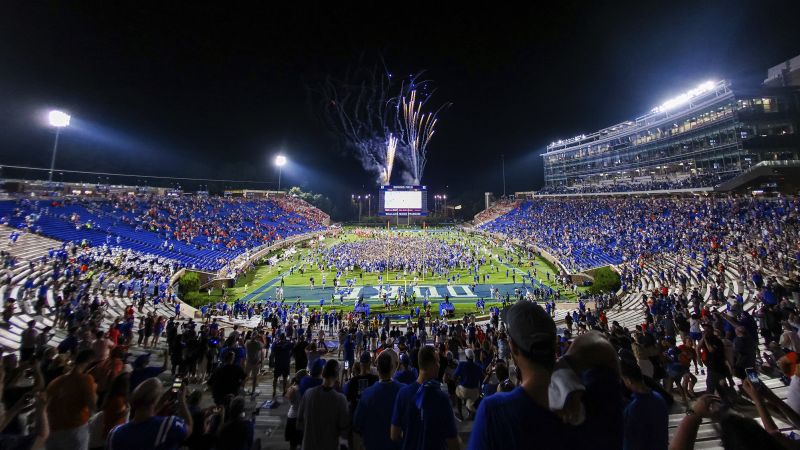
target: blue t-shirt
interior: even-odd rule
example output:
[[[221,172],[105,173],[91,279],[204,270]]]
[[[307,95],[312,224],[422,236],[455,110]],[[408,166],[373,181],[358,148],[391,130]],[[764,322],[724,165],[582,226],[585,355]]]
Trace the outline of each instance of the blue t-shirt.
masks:
[[[668,410],[665,400],[656,392],[652,391],[648,394],[634,394],[624,411],[624,442],[623,449],[628,450],[643,449],[666,450],[668,446]]]
[[[348,361],[352,364],[354,360],[354,348],[355,346],[353,342],[348,338],[344,343],[343,348],[344,346],[344,360]]]
[[[301,379],[298,390],[301,396],[309,389],[321,385],[323,381],[322,378],[318,378],[312,377],[307,375]]]
[[[530,448],[535,442],[535,447],[542,450],[572,448],[566,440],[570,436],[565,433],[566,427],[561,419],[549,410],[534,402],[520,386],[510,392],[498,393],[483,399],[480,403],[470,436],[469,450]]]
[[[389,382],[379,382],[366,389],[362,394],[354,414],[353,422],[354,430],[363,435],[365,450],[400,450],[401,443],[390,439],[390,427],[395,401],[398,393],[404,385],[393,380]]]
[[[431,380],[422,385],[416,382],[402,387],[397,395],[392,416],[392,425],[399,427],[403,431],[402,450],[424,449],[429,450],[446,449],[448,439],[457,437],[457,433],[454,416],[449,396],[441,390],[439,381]]]
[[[479,387],[483,377],[483,371],[478,365],[471,361],[467,360],[459,363],[454,373],[454,377],[458,379],[460,385],[470,389],[478,388]]]
[[[403,384],[410,384],[415,382],[418,376],[416,369],[410,368],[406,370],[398,370],[395,374],[393,378],[396,381]]]
[[[187,426],[183,419],[176,416],[155,416],[142,423],[129,422],[114,428],[110,431],[107,442],[107,450],[138,450],[143,449],[166,450],[178,449],[187,436]]]
[[[621,448],[623,444],[624,425],[623,412],[625,406],[622,394],[622,384],[619,375],[611,369],[605,368],[596,368],[584,372],[582,376],[583,383],[586,388],[583,398],[587,419],[579,427],[573,427],[576,438],[581,439],[576,445],[582,448],[591,448],[595,450],[605,449],[614,450]]]

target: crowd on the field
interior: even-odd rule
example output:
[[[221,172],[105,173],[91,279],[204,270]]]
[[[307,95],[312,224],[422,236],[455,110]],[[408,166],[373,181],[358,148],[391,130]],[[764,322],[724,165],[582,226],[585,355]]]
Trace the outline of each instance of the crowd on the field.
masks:
[[[417,236],[405,236],[388,233],[386,235],[373,238],[341,243],[323,250],[320,259],[323,266],[342,271],[358,268],[368,272],[382,272],[388,270],[397,270],[411,273],[420,272],[443,274],[448,269],[472,267],[483,263],[489,258],[485,255],[480,255],[478,251],[461,243],[449,243],[442,239],[423,235]]]

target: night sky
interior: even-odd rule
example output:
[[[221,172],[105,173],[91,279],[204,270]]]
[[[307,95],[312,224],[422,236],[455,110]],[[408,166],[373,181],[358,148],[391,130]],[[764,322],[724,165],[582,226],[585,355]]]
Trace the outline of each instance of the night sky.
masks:
[[[270,159],[281,150],[292,160],[283,173],[284,184],[301,185],[343,202],[353,192],[374,190],[373,180],[353,157],[343,151],[315,118],[307,90],[329,75],[339,75],[362,60],[375,61],[382,56],[392,73],[405,74],[424,70],[437,86],[434,102],[453,102],[441,115],[438,132],[429,147],[429,161],[423,180],[432,194],[445,192],[469,210],[482,201],[482,191],[502,192],[501,154],[505,155],[508,192],[538,188],[542,182],[540,153],[550,141],[592,131],[641,114],[666,99],[709,79],[727,78],[739,83],[757,83],[765,78],[766,69],[800,53],[800,1],[709,2],[549,2],[549,6],[468,7],[463,3],[448,5],[379,2],[381,6],[349,7],[292,3],[284,8],[180,5],[106,2],[88,6],[67,6],[68,2],[28,2],[5,3],[0,20],[0,164],[48,167],[54,132],[42,124],[41,114],[52,106],[71,112],[74,125],[61,134],[58,168],[156,175],[273,181],[277,176]]]

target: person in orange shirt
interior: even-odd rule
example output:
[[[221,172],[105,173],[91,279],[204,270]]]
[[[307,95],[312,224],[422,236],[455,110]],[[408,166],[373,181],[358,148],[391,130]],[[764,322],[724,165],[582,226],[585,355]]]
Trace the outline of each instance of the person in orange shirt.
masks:
[[[88,421],[96,403],[96,385],[93,378],[86,372],[90,364],[94,359],[94,352],[89,349],[79,352],[76,357],[71,371],[53,380],[47,387],[47,415],[51,432],[46,444],[47,450],[84,450],[88,448],[89,440],[89,432]]]
[[[101,402],[104,401],[105,394],[110,387],[114,379],[121,374],[124,368],[127,355],[128,346],[116,346],[110,352],[109,357],[101,361],[92,368],[88,373],[93,379],[95,383],[97,395]]]

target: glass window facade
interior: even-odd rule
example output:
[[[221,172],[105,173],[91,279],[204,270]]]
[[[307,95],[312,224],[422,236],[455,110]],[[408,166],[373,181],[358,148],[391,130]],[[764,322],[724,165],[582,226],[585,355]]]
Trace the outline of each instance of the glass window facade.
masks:
[[[734,93],[727,82],[721,82],[716,90],[675,111],[668,112],[653,112],[641,118],[565,142],[553,143],[543,155],[546,188],[569,188],[624,184],[633,185],[664,181],[680,187],[682,180],[692,181],[692,187],[699,183],[711,186],[740,172],[763,160],[786,159],[798,159],[798,91],[794,89],[763,89],[759,92],[743,94]]]

